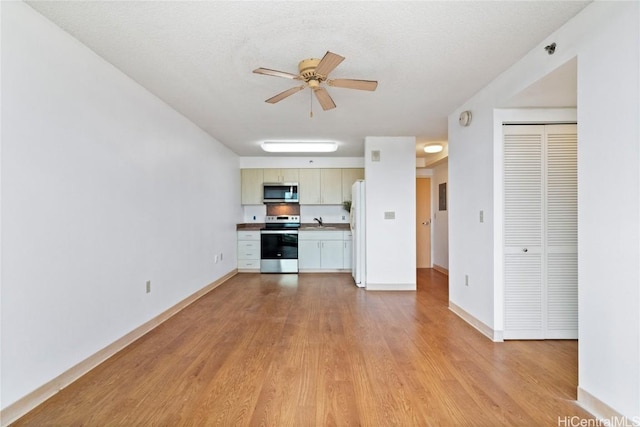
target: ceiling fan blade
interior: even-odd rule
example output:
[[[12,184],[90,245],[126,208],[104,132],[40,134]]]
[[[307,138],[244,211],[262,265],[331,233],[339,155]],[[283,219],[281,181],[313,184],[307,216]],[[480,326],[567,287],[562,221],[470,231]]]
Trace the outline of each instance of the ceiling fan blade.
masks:
[[[258,68],[254,70],[253,69],[253,73],[268,75],[272,76],[281,77],[292,79],[301,79],[299,75],[294,74],[280,71],[263,68]]]
[[[325,111],[335,108],[336,106],[334,102],[331,97],[325,89],[321,87],[314,89],[315,95],[321,106]]]
[[[291,88],[276,95],[266,100],[265,102],[269,103],[274,104],[282,100],[291,95],[300,91],[305,88],[305,84],[297,87]]]
[[[366,80],[350,79],[335,79],[331,80],[327,80],[327,84],[331,86],[345,88],[361,90],[374,91],[376,90],[378,83],[377,81]]]
[[[319,63],[315,70],[316,74],[318,74],[326,77],[329,73],[337,67],[345,58],[341,56],[328,51],[326,53]]]

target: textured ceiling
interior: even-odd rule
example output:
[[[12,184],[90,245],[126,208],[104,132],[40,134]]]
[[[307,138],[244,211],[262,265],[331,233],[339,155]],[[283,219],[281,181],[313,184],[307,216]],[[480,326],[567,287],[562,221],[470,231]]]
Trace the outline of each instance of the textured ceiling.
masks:
[[[460,105],[582,9],[589,2],[567,1],[515,2],[347,1],[223,1],[177,2],[136,1],[115,2],[85,1],[27,3],[241,156],[262,156],[258,142],[267,139],[330,139],[341,143],[335,156],[362,156],[364,136],[416,136],[420,142],[447,140],[447,116]],[[251,73],[254,68],[261,67],[296,73],[298,61],[311,57],[321,58],[328,49],[347,58],[331,73],[331,77],[379,80],[376,92],[328,88],[338,108],[324,112],[306,89],[274,105],[264,103],[265,99],[296,85],[296,81]],[[312,105],[315,117],[308,117]]]

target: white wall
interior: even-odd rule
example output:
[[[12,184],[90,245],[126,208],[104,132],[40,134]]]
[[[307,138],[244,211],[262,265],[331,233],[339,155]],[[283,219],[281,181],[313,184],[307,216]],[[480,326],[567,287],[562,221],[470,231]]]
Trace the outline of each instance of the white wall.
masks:
[[[415,148],[415,137],[366,137],[365,144],[366,246],[366,286],[368,290],[416,290],[416,240],[415,217],[416,213],[415,196],[416,189]],[[371,153],[374,149],[380,152],[380,162],[371,161]],[[385,219],[385,212],[395,212],[395,219]]]
[[[450,301],[493,329],[495,320],[494,293],[496,293],[494,247],[498,245],[495,225],[503,218],[494,191],[494,159],[498,159],[495,130],[500,114],[494,110],[520,91],[576,56],[578,60],[578,77],[579,267],[579,400],[593,411],[602,411],[605,405],[628,417],[640,417],[640,151],[639,108],[640,82],[640,5],[636,2],[595,2],[557,31],[544,40],[517,63],[449,116],[450,244]],[[471,127],[461,128],[457,122],[459,113],[468,109],[474,113]],[[547,55],[543,47],[554,41],[558,46],[554,55]],[[478,209],[485,209],[485,224],[478,223]],[[465,288],[463,281],[464,274],[470,274],[470,286]]]
[[[2,211],[1,404],[4,408],[233,269],[236,265],[235,224],[240,218],[239,157],[22,2],[2,2]],[[224,262],[213,263],[214,254],[224,253]],[[152,281],[152,293],[145,294],[145,281]]]
[[[448,217],[448,208],[444,211],[439,211],[439,185],[443,183],[447,183],[447,195],[451,190],[448,184],[448,161],[435,167],[433,171],[431,194],[432,194],[432,244],[433,264],[446,269],[449,268]]]

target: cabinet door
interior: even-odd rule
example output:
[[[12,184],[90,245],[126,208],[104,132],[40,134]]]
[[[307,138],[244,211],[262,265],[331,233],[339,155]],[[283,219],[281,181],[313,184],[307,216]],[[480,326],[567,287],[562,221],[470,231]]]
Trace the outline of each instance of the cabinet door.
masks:
[[[267,168],[263,170],[264,178],[264,183],[276,183],[274,182],[283,183],[297,183],[299,179],[299,174],[298,169],[292,168]]]
[[[299,269],[319,269],[321,266],[321,242],[317,240],[298,240],[298,257]]]
[[[263,181],[263,169],[241,169],[241,203],[244,205],[250,205],[252,204],[257,205],[263,203],[262,185]]]
[[[321,180],[321,204],[327,204],[340,205],[342,202],[342,169],[320,169]]]
[[[321,241],[321,268],[326,269],[343,269],[343,240],[332,240],[330,241]]]
[[[350,240],[347,240],[343,241],[343,268],[346,269],[351,270],[352,268],[352,241]]]
[[[291,183],[295,183],[299,182],[299,170],[297,169],[287,168],[289,169],[280,169],[280,175],[282,179],[282,182]]]
[[[269,168],[267,169],[263,169],[263,182],[266,183],[272,183],[283,182],[281,178],[280,169],[273,168]]]
[[[352,201],[352,196],[351,192],[352,186],[355,181],[359,179],[364,179],[364,168],[347,168],[342,170],[342,201]]]
[[[299,169],[299,204],[321,204],[321,192],[320,169]]]

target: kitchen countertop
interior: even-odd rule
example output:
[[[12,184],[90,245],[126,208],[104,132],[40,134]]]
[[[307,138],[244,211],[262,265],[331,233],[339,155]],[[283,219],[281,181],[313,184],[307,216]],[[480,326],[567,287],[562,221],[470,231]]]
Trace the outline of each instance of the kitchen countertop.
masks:
[[[299,230],[310,231],[350,231],[350,223],[325,223],[323,227],[318,227],[317,223],[302,223]],[[265,227],[265,223],[242,223],[237,225],[236,230],[259,230]]]
[[[306,231],[350,231],[350,223],[325,223],[322,227],[318,227],[318,223],[302,223],[300,229]]]
[[[237,224],[236,229],[239,230],[259,230],[262,228],[264,228],[265,224],[263,223],[239,223],[241,224]]]

